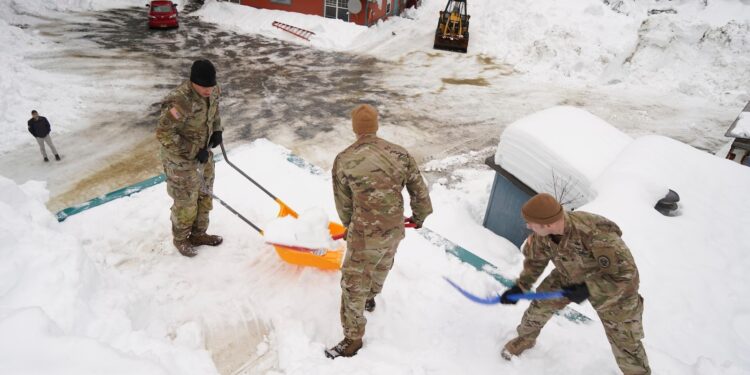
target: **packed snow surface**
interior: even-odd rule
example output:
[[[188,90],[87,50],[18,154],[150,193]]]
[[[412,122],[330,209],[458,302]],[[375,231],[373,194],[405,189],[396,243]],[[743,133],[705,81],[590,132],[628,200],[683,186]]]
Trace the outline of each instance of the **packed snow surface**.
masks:
[[[3,293],[6,320],[20,311],[37,311],[22,325],[12,325],[14,334],[46,347],[53,346],[37,334],[48,325],[40,311],[58,324],[57,334],[90,340],[107,327],[131,321],[122,335],[132,330],[157,343],[187,343],[190,350],[173,354],[176,361],[161,365],[166,373],[199,373],[177,370],[183,355],[196,360],[207,356],[201,350],[215,331],[250,320],[256,323],[269,328],[246,356],[275,356],[269,371],[298,374],[397,373],[430,373],[587,374],[618,373],[606,340],[591,305],[573,306],[595,320],[584,326],[556,316],[544,330],[535,349],[508,363],[497,355],[503,343],[511,337],[526,305],[489,307],[473,304],[454,291],[442,278],[447,276],[479,295],[503,290],[492,278],[458,262],[413,230],[408,230],[375,313],[369,314],[365,348],[354,358],[329,361],[321,351],[341,339],[338,311],[340,294],[339,274],[284,264],[258,234],[230,212],[217,206],[212,213],[211,232],[225,236],[225,243],[216,248],[202,248],[197,258],[183,258],[170,246],[169,199],[162,185],[69,218],[59,225],[42,209],[43,187],[19,187],[6,181],[2,213],[13,226],[2,230],[5,267],[32,262],[39,268],[17,283],[18,271],[3,271],[0,285],[15,285],[13,296],[25,296],[20,303]],[[578,209],[605,215],[619,223],[640,269],[645,306],[646,347],[655,372],[670,374],[748,373],[750,366],[745,355],[750,345],[744,334],[749,324],[743,288],[747,285],[750,245],[741,239],[750,220],[750,208],[735,203],[750,181],[748,169],[663,137],[649,136],[630,142],[593,183],[597,198]],[[450,187],[440,184],[431,187],[435,211],[425,225],[499,265],[506,276],[516,276],[523,260],[516,248],[480,227],[492,174],[467,170],[456,174],[469,178]],[[232,151],[232,160],[296,210],[324,209],[329,219],[336,220],[328,174],[289,163],[289,151],[262,140]],[[215,193],[262,226],[274,220],[279,206],[222,162],[217,163]],[[59,251],[67,248],[78,249],[74,270],[88,263],[89,274],[106,274],[117,282],[111,285],[137,302],[102,321],[96,320],[98,298],[103,294],[114,300],[107,308],[121,307],[117,294],[95,292],[104,285],[82,277],[45,279],[60,274],[74,258]],[[666,217],[653,210],[653,205],[670,187],[681,195],[679,216]],[[81,344],[72,352],[99,365],[95,349]],[[15,359],[16,369],[32,369],[33,363]],[[7,343],[10,359],[24,348]],[[136,362],[122,365],[136,370],[149,365]],[[60,305],[61,297],[71,295],[79,299]],[[79,329],[74,318],[97,329]],[[31,229],[50,236],[27,236]],[[82,315],[76,311],[81,308],[95,310]],[[116,347],[126,354],[133,346]]]

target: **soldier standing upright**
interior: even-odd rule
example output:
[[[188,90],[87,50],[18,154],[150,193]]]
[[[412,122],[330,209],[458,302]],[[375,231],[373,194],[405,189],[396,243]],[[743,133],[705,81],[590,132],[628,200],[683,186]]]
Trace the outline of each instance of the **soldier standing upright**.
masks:
[[[352,112],[352,126],[358,140],[336,156],[332,171],[334,197],[339,216],[346,229],[347,252],[343,263],[341,284],[342,292],[340,316],[345,337],[338,345],[325,351],[326,357],[335,358],[339,356],[352,357],[361,348],[366,322],[364,311],[373,311],[375,307],[375,296],[380,293],[387,275],[393,264],[398,244],[404,237],[404,206],[402,191],[405,186],[410,196],[410,204],[413,214],[407,221],[414,223],[418,229],[432,210],[428,189],[413,157],[402,147],[377,137],[378,123],[378,114],[375,108],[367,104],[357,106]]]
[[[161,145],[160,154],[167,180],[167,192],[173,200],[171,215],[173,244],[183,256],[192,257],[198,253],[194,247],[202,245],[217,246],[224,240],[219,236],[206,234],[209,223],[209,212],[212,208],[212,197],[201,189],[203,183],[210,191],[214,180],[214,164],[211,149],[222,143],[222,129],[219,111],[220,88],[216,84],[216,71],[210,60],[197,60],[192,64],[190,79],[182,83],[163,100],[161,115],[158,122],[156,136]],[[202,174],[203,182],[199,180]]]
[[[524,267],[515,285],[500,296],[503,304],[516,304],[507,296],[530,290],[551,259],[555,267],[539,286],[537,291],[549,291],[562,289],[566,298],[554,300],[536,300],[530,304],[517,328],[518,336],[507,343],[501,353],[504,358],[508,360],[533,347],[541,330],[554,313],[572,302],[581,303],[588,298],[600,318],[618,365],[625,375],[651,374],[646,353],[641,341],[644,336],[642,324],[643,299],[639,294],[639,273],[629,249],[620,237],[622,233],[617,225],[604,217],[580,211],[566,213],[556,199],[549,194],[543,193],[531,198],[522,208],[522,215],[533,232],[523,247]]]

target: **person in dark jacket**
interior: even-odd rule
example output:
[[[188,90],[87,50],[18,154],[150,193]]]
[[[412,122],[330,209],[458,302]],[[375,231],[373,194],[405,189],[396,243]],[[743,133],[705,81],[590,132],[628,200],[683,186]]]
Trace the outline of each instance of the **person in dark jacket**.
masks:
[[[31,110],[32,118],[28,120],[28,130],[36,139],[43,157],[44,163],[49,161],[44,144],[46,143],[50,148],[54,155],[56,160],[60,161],[61,159],[50,137],[51,128],[50,124],[46,118],[42,116],[39,116],[36,110]]]

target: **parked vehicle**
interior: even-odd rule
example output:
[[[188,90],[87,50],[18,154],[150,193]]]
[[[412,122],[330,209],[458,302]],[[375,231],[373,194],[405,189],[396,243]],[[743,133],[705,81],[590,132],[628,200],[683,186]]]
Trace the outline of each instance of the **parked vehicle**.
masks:
[[[177,5],[170,1],[160,0],[155,0],[146,5],[149,9],[148,20],[148,24],[149,28],[175,28],[179,27]]]

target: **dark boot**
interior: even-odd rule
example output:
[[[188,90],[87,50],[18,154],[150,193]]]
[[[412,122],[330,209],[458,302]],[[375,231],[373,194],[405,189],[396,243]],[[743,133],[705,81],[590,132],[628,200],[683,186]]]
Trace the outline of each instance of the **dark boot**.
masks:
[[[55,154],[55,159],[56,161],[60,161],[61,159],[61,157],[57,154]]]
[[[376,304],[374,298],[375,297],[368,299],[365,304],[365,310],[369,312],[373,312],[375,310]]]
[[[194,257],[198,252],[188,240],[173,240],[173,244],[182,255],[188,257]]]
[[[535,344],[535,340],[531,340],[520,337],[516,337],[508,342],[506,344],[501,352],[501,356],[505,359],[510,361],[513,356],[519,356],[523,352],[528,349],[532,348]]]
[[[46,157],[44,157],[43,161],[44,159],[44,162],[49,162],[49,159]]]
[[[325,350],[325,355],[329,358],[334,359],[338,357],[351,357],[357,354],[358,350],[362,347],[363,344],[361,339],[351,340],[353,339],[344,338],[341,342],[332,348]]]
[[[204,245],[213,246],[218,246],[223,242],[223,238],[221,236],[202,233],[203,234],[194,234],[190,235],[189,239],[190,243],[194,246],[200,246]]]

